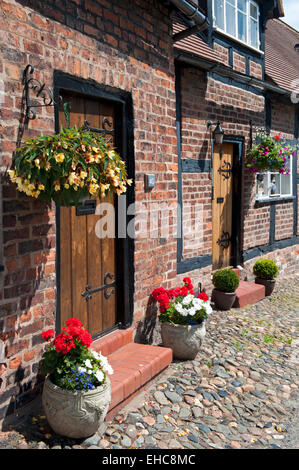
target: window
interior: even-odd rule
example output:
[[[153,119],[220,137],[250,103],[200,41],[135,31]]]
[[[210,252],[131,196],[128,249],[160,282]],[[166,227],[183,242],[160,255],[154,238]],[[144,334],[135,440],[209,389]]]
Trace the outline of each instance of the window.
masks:
[[[256,199],[261,200],[275,198],[281,198],[285,197],[292,196],[292,172],[290,168],[290,174],[281,174],[277,172],[273,172],[257,173],[256,180]]]
[[[213,20],[216,28],[246,44],[258,50],[260,46],[259,35],[259,6],[252,0],[213,0],[213,13],[214,17]]]

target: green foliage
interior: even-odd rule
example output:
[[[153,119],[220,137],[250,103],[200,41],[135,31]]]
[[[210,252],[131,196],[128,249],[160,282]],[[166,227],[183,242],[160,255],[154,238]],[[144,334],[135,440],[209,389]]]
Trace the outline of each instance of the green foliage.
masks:
[[[214,273],[213,278],[213,284],[215,287],[217,289],[224,292],[235,292],[239,285],[239,278],[235,271],[232,271],[234,270],[228,268],[224,268],[219,270]]]
[[[276,278],[278,273],[278,267],[276,263],[273,260],[269,259],[260,259],[254,264],[253,269],[254,274],[259,278],[269,280]]]

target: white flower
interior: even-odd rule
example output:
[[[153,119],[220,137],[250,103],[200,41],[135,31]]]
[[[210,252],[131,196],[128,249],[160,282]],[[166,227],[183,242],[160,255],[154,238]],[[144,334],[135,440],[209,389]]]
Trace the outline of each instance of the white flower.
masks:
[[[85,363],[86,367],[90,368],[94,368],[93,367],[90,360],[88,359],[86,359]]]
[[[86,371],[86,368],[80,366],[77,368],[78,372],[83,373],[87,372]]]
[[[96,379],[101,383],[102,383],[104,379],[104,375],[102,371],[98,370],[95,374]]]
[[[91,351],[91,352],[95,359],[100,359],[100,355],[95,351]]]
[[[100,353],[99,355],[99,359],[100,359],[103,370],[109,374],[109,375],[113,374],[113,370],[110,364],[109,363],[107,358]]]
[[[110,376],[111,375],[114,373],[112,366],[111,368],[111,365],[108,364],[106,367],[106,369],[104,369],[106,373],[107,372]]]
[[[194,296],[191,294],[187,295],[182,301],[182,304],[185,305],[191,304],[189,303],[193,300]]]
[[[205,307],[207,315],[211,314],[212,312],[212,306],[211,308],[210,304],[206,304],[208,305],[205,305]]]
[[[188,311],[188,313],[190,316],[194,316],[197,312],[197,309],[195,307],[191,307]]]
[[[177,305],[176,303],[176,307],[175,305],[177,311],[180,313],[182,313],[183,309],[184,310],[183,306],[179,303]]]

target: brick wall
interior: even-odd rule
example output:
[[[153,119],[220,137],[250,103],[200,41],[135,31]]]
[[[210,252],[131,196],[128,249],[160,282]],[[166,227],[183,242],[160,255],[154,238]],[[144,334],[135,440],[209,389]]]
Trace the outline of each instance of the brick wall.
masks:
[[[149,3],[144,0],[134,1],[98,1],[48,2],[6,0],[1,2],[0,35],[2,58],[0,72],[5,84],[4,102],[1,108],[1,163],[2,175],[9,164],[18,139],[19,124],[21,116],[22,74],[28,62],[36,67],[34,76],[51,88],[53,84],[53,70],[57,69],[82,78],[89,78],[99,83],[131,92],[134,109],[136,201],[148,203],[158,200],[176,202],[177,168],[174,75],[170,34],[171,23],[168,11],[158,0]],[[4,289],[1,305],[0,323],[1,371],[0,419],[30,399],[39,382],[38,372],[40,357],[45,345],[40,334],[43,329],[55,326],[56,293],[55,260],[56,229],[55,224],[55,206],[50,207],[16,192],[13,186],[6,181],[3,186],[3,236],[5,272],[0,274]],[[148,241],[142,233],[136,241],[135,266],[136,273],[135,306],[135,322],[141,318],[153,285],[168,281],[176,276],[176,241],[155,239]],[[54,108],[37,109],[38,118],[29,122],[22,138],[54,132]],[[154,172],[157,177],[157,185],[154,192],[144,195],[144,172]],[[144,262],[145,250],[149,263]]]

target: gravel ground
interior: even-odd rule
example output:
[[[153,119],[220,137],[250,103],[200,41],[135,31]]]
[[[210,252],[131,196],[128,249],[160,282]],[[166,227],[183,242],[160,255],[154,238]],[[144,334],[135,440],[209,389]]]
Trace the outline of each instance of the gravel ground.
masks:
[[[120,411],[114,419],[103,424],[97,434],[85,440],[66,439],[54,434],[48,425],[42,411],[38,404],[17,423],[11,423],[0,435],[0,448],[53,449],[89,448],[122,449],[252,449],[290,449],[299,448],[299,372],[299,350],[298,325],[299,297],[298,292],[299,276],[279,279],[273,294],[254,305],[225,312],[213,311],[207,322],[207,334],[202,348],[194,361],[174,361],[169,368]]]

